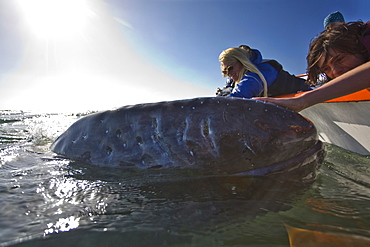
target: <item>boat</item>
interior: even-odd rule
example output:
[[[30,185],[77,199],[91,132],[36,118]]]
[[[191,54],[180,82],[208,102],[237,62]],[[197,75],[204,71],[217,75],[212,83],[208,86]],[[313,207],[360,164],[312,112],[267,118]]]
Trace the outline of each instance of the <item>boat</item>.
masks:
[[[364,155],[370,155],[370,117],[369,113],[370,105],[370,89],[365,89],[357,92],[320,103],[305,109],[300,112],[300,114],[312,121],[316,127],[321,141],[338,146],[347,150]],[[298,93],[289,96],[297,96],[303,93]],[[287,97],[287,95],[282,97]]]

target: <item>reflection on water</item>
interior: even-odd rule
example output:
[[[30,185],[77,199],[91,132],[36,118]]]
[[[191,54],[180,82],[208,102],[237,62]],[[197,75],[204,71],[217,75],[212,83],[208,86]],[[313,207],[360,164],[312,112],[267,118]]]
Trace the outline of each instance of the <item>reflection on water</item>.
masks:
[[[47,224],[47,229],[43,232],[45,232],[45,236],[47,234],[55,233],[64,232],[77,228],[79,226],[79,222],[80,218],[76,218],[73,216],[71,216],[67,218],[60,218],[55,224],[51,223]]]
[[[184,170],[131,170],[99,168],[57,157],[47,149],[53,139],[62,132],[78,117],[73,115],[26,115],[19,113],[3,117],[0,128],[0,246],[104,246],[154,246],[321,246],[364,246],[369,243],[370,230],[370,159],[329,145],[328,154],[316,182],[305,186],[272,178],[264,178],[241,176],[207,176],[200,171]]]

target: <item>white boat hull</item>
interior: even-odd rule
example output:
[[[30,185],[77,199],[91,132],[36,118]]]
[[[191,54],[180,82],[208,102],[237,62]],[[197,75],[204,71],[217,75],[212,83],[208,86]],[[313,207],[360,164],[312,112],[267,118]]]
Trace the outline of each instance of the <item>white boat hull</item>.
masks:
[[[312,121],[315,125],[318,131],[321,140],[328,143],[333,144],[348,150],[354,152],[364,155],[370,155],[370,101],[360,101],[358,102],[339,102],[321,103],[308,108],[300,112],[304,116]]]

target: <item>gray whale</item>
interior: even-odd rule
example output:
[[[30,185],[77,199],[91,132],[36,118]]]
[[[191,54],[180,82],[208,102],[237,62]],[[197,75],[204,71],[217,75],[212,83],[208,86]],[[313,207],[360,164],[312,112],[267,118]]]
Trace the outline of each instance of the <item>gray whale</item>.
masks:
[[[173,101],[143,104],[122,107],[116,110],[106,111],[88,115],[78,120],[53,142],[51,147],[52,151],[64,157],[103,167],[112,167],[154,169],[174,168],[207,169],[213,174],[267,175],[271,173],[280,173],[285,170],[303,169],[308,171],[303,172],[302,176],[315,177],[315,172],[323,161],[324,149],[323,145],[318,139],[316,129],[312,122],[303,117],[299,114],[274,105],[254,100],[224,97],[206,97]]]

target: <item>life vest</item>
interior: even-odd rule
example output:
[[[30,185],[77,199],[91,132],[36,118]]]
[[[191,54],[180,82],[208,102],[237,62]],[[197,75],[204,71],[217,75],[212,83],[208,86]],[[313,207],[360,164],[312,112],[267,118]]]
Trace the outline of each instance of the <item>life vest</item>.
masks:
[[[310,90],[310,86],[308,85],[304,79],[296,77],[295,75],[291,75],[291,74],[284,70],[281,64],[275,60],[263,60],[262,63],[267,63],[274,67],[278,72],[278,76],[274,82],[268,87],[268,95],[269,97],[299,92],[300,91],[306,91]]]

